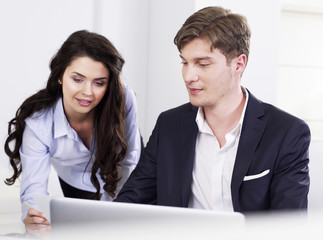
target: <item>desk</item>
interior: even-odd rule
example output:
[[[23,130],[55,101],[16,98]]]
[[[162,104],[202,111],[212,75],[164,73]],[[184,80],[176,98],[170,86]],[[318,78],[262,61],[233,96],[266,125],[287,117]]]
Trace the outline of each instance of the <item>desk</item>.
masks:
[[[1,199],[0,212],[0,239],[2,239],[7,236],[7,237],[11,237],[7,239],[13,239],[14,236],[19,237],[23,237],[25,232],[25,228],[23,223],[21,220],[21,216],[19,199],[15,198],[4,198],[6,199]]]
[[[256,215],[247,218],[244,228],[238,229],[232,225],[219,230],[210,229],[197,224],[191,225],[185,225],[180,222],[170,225],[166,222],[156,224],[150,223],[148,219],[145,223],[141,222],[135,222],[131,224],[126,224],[122,221],[114,223],[113,226],[107,226],[105,223],[92,225],[90,224],[75,226],[67,226],[66,228],[56,232],[53,230],[50,237],[34,237],[37,239],[51,239],[55,240],[74,239],[82,239],[86,240],[91,239],[110,239],[115,238],[119,240],[153,239],[156,240],[161,239],[165,240],[176,239],[194,240],[201,239],[208,239],[212,240],[216,238],[229,240],[233,239],[246,240],[264,240],[281,239],[285,240],[290,239],[296,240],[313,239],[323,239],[323,231],[321,230],[323,225],[323,213],[322,209],[318,209],[315,213],[313,212],[307,217],[303,217],[293,214],[279,214],[270,216]],[[0,240],[30,239],[30,235],[24,235],[25,231],[24,226],[20,219],[20,202],[7,200],[0,209]]]
[[[21,219],[21,214],[19,213],[0,213],[0,239],[4,236],[19,236],[24,235],[25,231],[25,229],[24,225],[20,219]]]

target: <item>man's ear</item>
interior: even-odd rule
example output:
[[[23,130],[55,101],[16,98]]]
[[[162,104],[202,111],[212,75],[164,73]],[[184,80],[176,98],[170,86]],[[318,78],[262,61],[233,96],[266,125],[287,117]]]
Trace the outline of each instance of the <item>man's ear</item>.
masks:
[[[241,54],[235,58],[235,70],[240,72],[242,74],[246,66],[247,62],[247,58],[245,54]]]

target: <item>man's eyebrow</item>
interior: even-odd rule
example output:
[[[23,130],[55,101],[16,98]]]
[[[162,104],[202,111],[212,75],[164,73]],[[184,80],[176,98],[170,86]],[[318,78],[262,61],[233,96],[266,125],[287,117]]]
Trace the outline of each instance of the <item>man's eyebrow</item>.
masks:
[[[195,58],[196,61],[205,60],[209,60],[212,58],[210,57],[206,57],[208,56],[204,57]]]
[[[209,60],[212,58],[208,56],[204,56],[206,57],[200,57],[194,58],[194,61]],[[185,59],[182,55],[178,55],[181,57],[179,58]]]

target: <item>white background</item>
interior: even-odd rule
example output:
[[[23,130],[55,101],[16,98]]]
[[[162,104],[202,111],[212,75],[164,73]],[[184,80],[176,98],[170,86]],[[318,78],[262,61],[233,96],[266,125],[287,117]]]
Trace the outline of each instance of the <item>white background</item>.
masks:
[[[179,105],[188,101],[187,95],[181,75],[181,68],[179,54],[173,42],[174,36],[187,17],[200,8],[210,5],[219,5],[246,16],[252,30],[251,51],[247,68],[243,76],[242,83],[255,95],[264,101],[277,105],[280,35],[280,17],[282,6],[287,4],[323,8],[323,3],[319,0],[280,0],[263,1],[251,0],[138,0],[67,0],[0,0],[0,71],[1,83],[0,106],[1,111],[0,122],[0,138],[2,146],[6,137],[8,121],[12,119],[16,111],[24,99],[45,86],[49,73],[48,65],[52,56],[70,34],[76,30],[85,29],[103,34],[114,43],[126,60],[122,77],[134,90],[137,96],[139,123],[142,134],[146,143],[149,137],[159,113],[165,110]],[[310,208],[318,208],[323,197],[321,189],[323,179],[319,176],[323,165],[321,158],[323,151],[323,141],[312,141],[310,150],[311,162],[311,175],[312,183],[310,197]],[[2,149],[0,152],[1,180],[0,184],[1,198],[11,197],[18,198],[19,183],[12,187],[4,186],[2,179],[9,176],[8,169],[8,159]],[[316,103],[318,111],[322,111],[322,103]]]

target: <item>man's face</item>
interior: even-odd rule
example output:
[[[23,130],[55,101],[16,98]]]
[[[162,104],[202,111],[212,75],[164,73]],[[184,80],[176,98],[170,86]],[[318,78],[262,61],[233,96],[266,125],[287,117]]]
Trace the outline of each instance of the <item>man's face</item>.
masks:
[[[223,55],[219,49],[211,49],[210,44],[207,40],[196,38],[184,46],[181,52],[180,56],[182,59],[182,73],[187,89],[191,103],[196,106],[201,107],[215,107],[222,102],[230,101],[230,100],[237,89],[240,89],[240,78],[241,72],[237,71],[237,62],[239,57],[235,58],[229,63],[227,63],[227,59],[225,55]]]

